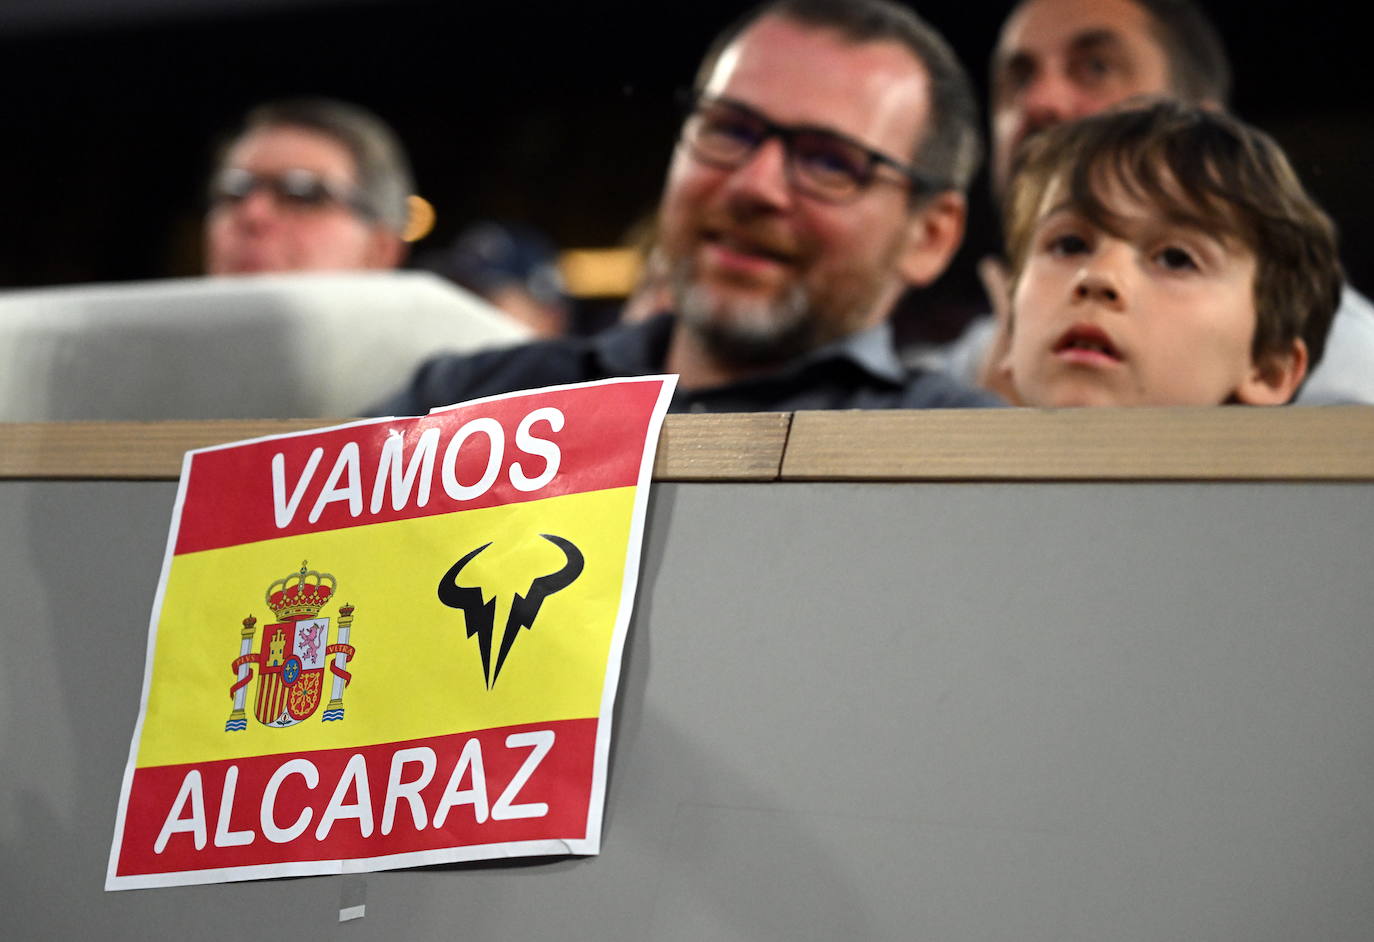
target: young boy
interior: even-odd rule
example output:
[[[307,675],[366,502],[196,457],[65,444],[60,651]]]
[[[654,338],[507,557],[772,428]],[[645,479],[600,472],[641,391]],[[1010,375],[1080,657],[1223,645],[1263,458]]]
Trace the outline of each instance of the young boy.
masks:
[[[1049,130],[1029,145],[1008,193],[1005,218],[1011,275],[1009,349],[1003,364],[1020,404],[1042,407],[1152,405],[1281,404],[1290,401],[1308,371],[1319,361],[1340,293],[1341,277],[1333,225],[1305,192],[1281,150],[1269,137],[1225,115],[1171,101],[1104,114]]]

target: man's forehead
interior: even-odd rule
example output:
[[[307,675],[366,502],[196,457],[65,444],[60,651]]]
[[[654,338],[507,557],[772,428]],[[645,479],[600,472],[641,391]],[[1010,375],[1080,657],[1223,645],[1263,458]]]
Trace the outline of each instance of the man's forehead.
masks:
[[[1130,0],[1027,0],[1014,9],[1003,25],[995,52],[995,60],[1000,62],[1013,57],[1064,51],[1068,48],[1115,42],[1146,43],[1162,50],[1152,14],[1144,7]]]
[[[703,83],[702,91],[709,95],[730,98],[758,109],[777,121],[825,126],[879,146],[886,140],[899,141],[906,151],[930,110],[930,80],[926,67],[908,47],[894,40],[854,41],[832,28],[802,23],[780,17],[765,17],[746,29],[721,52]]]
[[[329,175],[339,175],[351,178],[357,174],[353,156],[345,144],[324,131],[299,125],[271,124],[251,128],[235,140],[226,153],[225,164],[268,172],[290,169],[305,169]]]

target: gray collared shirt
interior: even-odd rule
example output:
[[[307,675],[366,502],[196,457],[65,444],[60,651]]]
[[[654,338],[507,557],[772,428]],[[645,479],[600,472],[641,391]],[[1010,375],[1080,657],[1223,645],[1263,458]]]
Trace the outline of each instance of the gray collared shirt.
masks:
[[[709,389],[676,390],[670,412],[711,412],[792,411],[826,409],[960,408],[1002,405],[1001,401],[985,392],[970,389],[939,373],[903,366],[894,348],[890,327],[884,323],[812,352],[772,372]],[[413,415],[456,402],[525,389],[611,378],[661,373],[672,329],[672,315],[664,314],[640,324],[616,326],[592,338],[563,338],[474,354],[439,357],[424,364],[406,388],[369,410],[369,414]]]

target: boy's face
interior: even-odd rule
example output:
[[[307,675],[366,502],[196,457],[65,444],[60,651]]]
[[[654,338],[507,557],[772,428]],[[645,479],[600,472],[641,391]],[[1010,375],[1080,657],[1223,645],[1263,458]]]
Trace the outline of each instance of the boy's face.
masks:
[[[1236,241],[1168,220],[1156,207],[1139,202],[1113,183],[1102,192],[1104,204],[1120,218],[1122,235],[1114,235],[1093,224],[1065,202],[1065,188],[1054,182],[1046,191],[1012,297],[1013,327],[1007,362],[1015,389],[1024,404],[1039,407],[1213,405],[1234,401],[1258,404],[1286,403],[1302,376],[1304,357],[1300,356],[1291,380],[1281,364],[1262,370],[1252,362],[1251,349],[1256,326],[1254,254]]]

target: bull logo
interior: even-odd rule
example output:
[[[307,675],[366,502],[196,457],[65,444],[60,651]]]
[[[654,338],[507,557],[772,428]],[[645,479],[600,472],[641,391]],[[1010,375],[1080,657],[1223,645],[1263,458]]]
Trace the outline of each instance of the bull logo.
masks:
[[[578,547],[568,540],[552,534],[541,534],[542,538],[559,548],[564,556],[564,564],[556,571],[534,578],[525,594],[516,593],[503,629],[494,666],[492,662],[492,646],[495,622],[496,598],[484,600],[481,587],[463,585],[458,580],[465,566],[490,546],[490,542],[476,548],[453,564],[440,580],[437,591],[441,604],[464,612],[467,638],[476,636],[487,689],[492,689],[521,628],[531,629],[545,599],[574,583],[584,569],[584,558]]]

